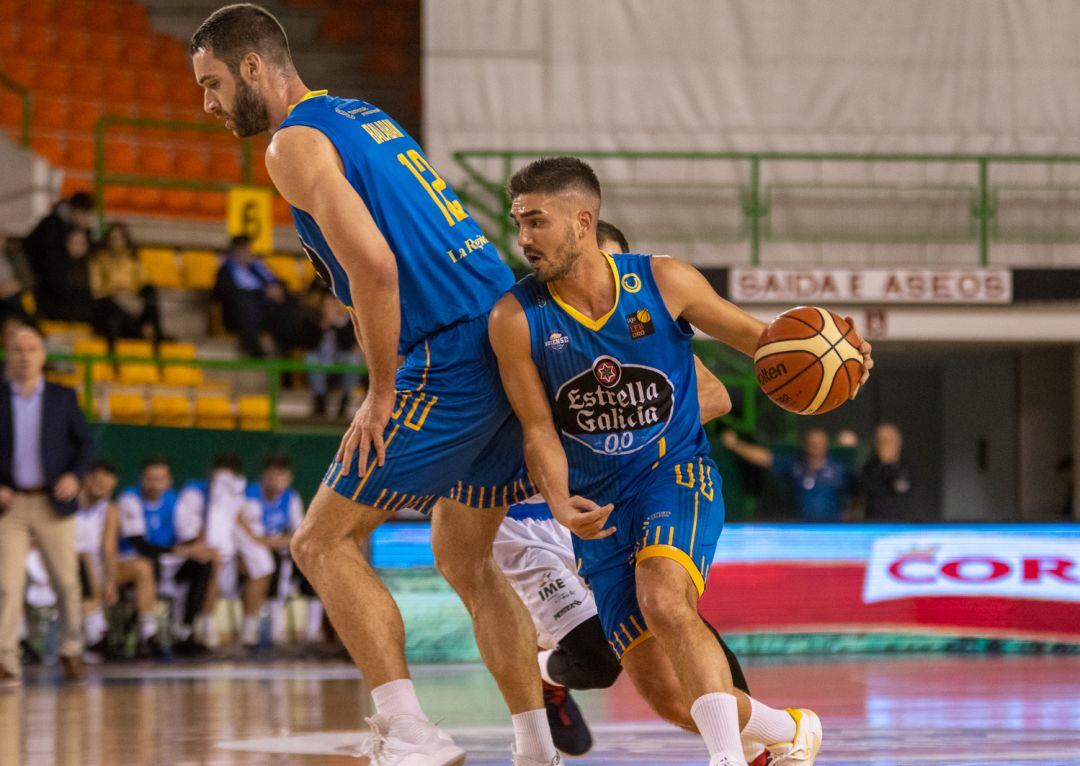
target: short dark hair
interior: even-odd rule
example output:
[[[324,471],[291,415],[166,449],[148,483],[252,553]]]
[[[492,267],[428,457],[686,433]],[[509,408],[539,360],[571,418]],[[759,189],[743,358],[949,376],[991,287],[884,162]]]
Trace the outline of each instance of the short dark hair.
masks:
[[[243,474],[243,460],[239,454],[231,452],[217,454],[213,460],[212,470],[217,470],[222,469],[231,471],[237,474]]]
[[[118,467],[112,462],[106,459],[98,458],[93,461],[90,466],[90,472],[102,471],[115,477],[119,475]]]
[[[274,469],[293,470],[293,464],[289,455],[282,453],[274,453],[266,457],[263,463],[263,470],[270,470]]]
[[[586,162],[574,157],[565,156],[541,158],[530,163],[516,172],[511,178],[508,185],[508,193],[511,198],[530,193],[550,194],[576,189],[592,194],[599,200],[601,196],[601,187],[595,172]]]
[[[282,69],[291,70],[293,65],[290,49],[285,31],[274,15],[260,6],[249,3],[240,3],[223,7],[209,15],[190,38],[189,55],[193,55],[201,50],[208,50],[216,57],[222,60],[234,75],[239,73],[239,63],[247,53],[254,52]]]
[[[229,251],[240,247],[250,246],[252,243],[251,237],[245,234],[240,234],[232,237],[229,242]]]
[[[67,201],[68,205],[73,209],[87,211],[91,211],[95,208],[94,198],[87,192],[83,191],[79,191],[72,194]]]
[[[171,470],[171,465],[169,460],[163,454],[155,453],[144,458],[140,467],[140,472],[144,471],[151,467],[158,466],[164,466]]]
[[[620,248],[621,252],[626,253],[630,252],[630,247],[628,241],[622,231],[609,222],[600,219],[597,223],[597,239],[598,243],[605,240],[611,240],[617,242]]]

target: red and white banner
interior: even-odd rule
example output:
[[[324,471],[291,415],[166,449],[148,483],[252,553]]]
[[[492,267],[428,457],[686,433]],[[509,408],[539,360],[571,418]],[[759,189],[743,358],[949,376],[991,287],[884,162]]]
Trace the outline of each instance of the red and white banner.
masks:
[[[732,269],[729,273],[729,294],[735,303],[815,304],[819,303],[964,304],[1010,303],[1012,299],[1011,271],[981,269],[949,270],[866,269],[862,270],[826,269],[792,270],[760,269]]]
[[[875,539],[867,567],[863,598],[866,603],[913,597],[940,596],[992,596],[1080,603],[1080,542],[1075,538],[1054,539],[1045,537],[1005,536],[958,536],[894,535]]]

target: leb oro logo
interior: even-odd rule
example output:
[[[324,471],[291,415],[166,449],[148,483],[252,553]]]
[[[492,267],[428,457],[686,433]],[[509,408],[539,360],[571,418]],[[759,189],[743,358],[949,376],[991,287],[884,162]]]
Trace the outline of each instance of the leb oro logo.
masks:
[[[555,414],[561,433],[602,455],[618,455],[636,452],[654,441],[666,429],[672,412],[674,396],[673,385],[664,373],[654,368],[635,364],[621,364],[617,359],[604,355],[596,358],[590,366],[565,382],[556,393]]]

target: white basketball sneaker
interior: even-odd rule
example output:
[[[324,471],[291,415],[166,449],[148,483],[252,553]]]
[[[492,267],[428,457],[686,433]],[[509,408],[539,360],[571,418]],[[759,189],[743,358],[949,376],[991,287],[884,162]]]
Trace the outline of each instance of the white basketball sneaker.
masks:
[[[734,760],[722,754],[719,754],[712,756],[709,762],[709,766],[744,766],[743,763]]]
[[[796,723],[796,734],[791,742],[771,744],[766,747],[772,756],[772,766],[813,766],[814,760],[820,749],[822,740],[822,727],[820,719],[813,711],[806,709],[789,709],[786,710]]]
[[[370,738],[360,752],[369,758],[369,766],[462,766],[465,762],[465,751],[456,745],[450,736],[429,721],[414,716],[402,715],[391,718],[377,715],[365,720],[371,728]]]
[[[560,755],[556,754],[553,760],[549,761],[538,761],[516,753],[515,751],[512,756],[512,766],[562,766],[563,762]]]

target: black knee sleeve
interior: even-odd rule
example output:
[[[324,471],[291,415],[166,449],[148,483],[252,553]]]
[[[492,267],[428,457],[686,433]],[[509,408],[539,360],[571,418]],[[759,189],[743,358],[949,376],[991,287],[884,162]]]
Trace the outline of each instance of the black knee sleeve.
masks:
[[[704,623],[717,639],[727,659],[730,669],[734,686],[738,689],[749,695],[750,691],[744,674],[738,659],[732,651],[726,644],[715,628],[706,620],[702,618]]]
[[[212,563],[206,562],[200,562],[190,559],[180,566],[175,579],[187,582],[189,586],[183,612],[183,624],[191,625],[203,607],[206,595],[214,572]]]
[[[549,677],[570,689],[588,689],[609,688],[621,673],[621,666],[605,636],[598,616],[594,616],[576,627],[559,642],[558,649],[550,656],[547,667]]]

